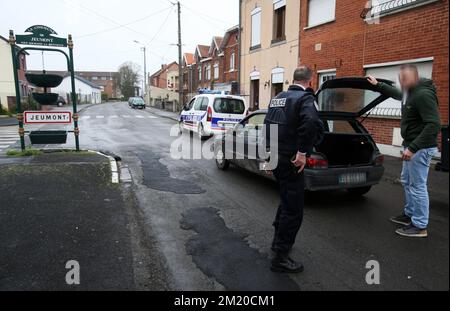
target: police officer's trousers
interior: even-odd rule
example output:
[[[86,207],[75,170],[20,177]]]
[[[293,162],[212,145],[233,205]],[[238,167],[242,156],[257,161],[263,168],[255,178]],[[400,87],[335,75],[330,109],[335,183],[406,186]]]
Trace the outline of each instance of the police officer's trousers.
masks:
[[[274,224],[275,232],[272,248],[276,253],[286,255],[290,252],[295,242],[298,233],[301,227],[303,221],[304,205],[304,173],[298,173],[299,169],[294,167],[294,166],[291,162],[292,158],[287,156],[280,155],[278,166],[274,172],[274,175],[278,182],[280,190],[281,201]]]

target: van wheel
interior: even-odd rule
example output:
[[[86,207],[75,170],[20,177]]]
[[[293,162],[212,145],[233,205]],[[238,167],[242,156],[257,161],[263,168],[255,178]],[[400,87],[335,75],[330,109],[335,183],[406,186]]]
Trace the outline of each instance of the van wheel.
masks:
[[[363,196],[370,192],[372,187],[370,186],[366,187],[356,188],[347,189],[347,190],[351,195],[358,196]]]
[[[230,162],[229,161],[225,159],[225,155],[223,151],[223,147],[222,146],[218,146],[215,153],[215,158],[216,164],[219,169],[224,171],[228,170],[230,166]]]

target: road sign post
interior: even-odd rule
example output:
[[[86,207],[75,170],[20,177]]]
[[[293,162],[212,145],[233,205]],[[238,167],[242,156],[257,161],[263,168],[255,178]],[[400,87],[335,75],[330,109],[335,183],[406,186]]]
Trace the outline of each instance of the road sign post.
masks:
[[[70,74],[72,94],[71,95],[73,110],[72,118],[74,123],[75,146],[77,151],[80,151],[79,134],[79,118],[77,108],[77,97],[75,83],[75,77],[73,53],[73,40],[71,34],[66,38],[57,37],[57,33],[52,29],[43,25],[30,26],[25,32],[28,34],[14,36],[14,31],[10,30],[9,41],[11,48],[15,84],[16,98],[17,116],[19,124],[19,131],[22,151],[26,149],[25,142],[24,117],[22,109],[18,72],[20,64],[19,58],[22,53],[28,50],[56,52],[64,55],[67,62],[67,69]],[[54,83],[54,81],[50,81],[50,75],[47,76],[44,69],[43,75],[39,76],[42,85],[36,85],[44,88],[44,93],[33,93],[33,97],[39,102],[46,105],[56,102],[57,94],[46,93],[49,84]],[[52,122],[52,116],[49,115],[49,121],[45,123],[58,124],[68,124],[62,123]],[[57,48],[68,48],[69,55],[62,50]],[[25,45],[32,47],[21,48],[17,45]],[[47,144],[52,144],[51,139]],[[52,135],[46,135],[47,138]],[[45,139],[39,140],[44,141]]]

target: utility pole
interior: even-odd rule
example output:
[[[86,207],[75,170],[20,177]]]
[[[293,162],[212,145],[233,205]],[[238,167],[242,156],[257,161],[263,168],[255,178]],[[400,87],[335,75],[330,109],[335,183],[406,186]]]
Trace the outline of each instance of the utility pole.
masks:
[[[145,96],[147,99],[148,103],[150,103],[149,100],[149,94],[147,80],[147,67],[146,48],[145,45],[142,49],[144,54],[144,86]]]
[[[181,22],[181,6],[180,1],[177,2],[178,14],[178,43],[179,63],[179,107],[180,109],[183,105],[183,98],[184,100],[183,92],[184,80],[182,64],[183,63],[182,46]]]

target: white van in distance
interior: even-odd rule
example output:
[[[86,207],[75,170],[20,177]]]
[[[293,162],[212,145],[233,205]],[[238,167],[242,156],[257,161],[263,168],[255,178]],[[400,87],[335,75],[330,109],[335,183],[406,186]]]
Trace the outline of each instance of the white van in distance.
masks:
[[[180,126],[180,132],[187,131],[197,133],[200,139],[207,139],[214,135],[218,134],[222,135],[228,129],[233,128],[247,116],[248,108],[243,97],[228,95],[222,92],[208,91],[202,91],[202,93],[194,97],[185,107],[180,116],[179,124]]]

